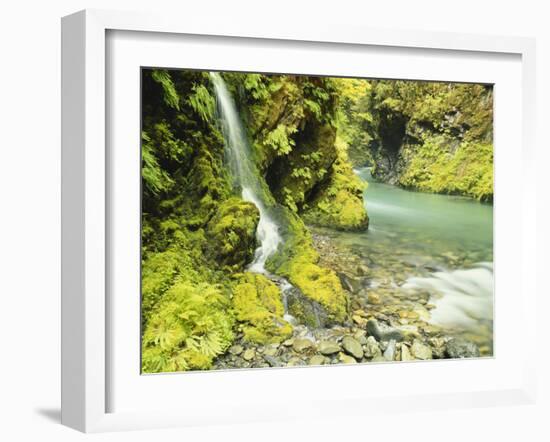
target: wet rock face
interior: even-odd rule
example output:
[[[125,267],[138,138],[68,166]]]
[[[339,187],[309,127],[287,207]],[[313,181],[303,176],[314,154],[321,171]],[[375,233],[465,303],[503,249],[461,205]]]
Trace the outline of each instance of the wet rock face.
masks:
[[[329,316],[327,312],[321,304],[303,295],[301,291],[294,286],[286,291],[288,312],[301,323],[314,328],[325,328],[329,323]]]

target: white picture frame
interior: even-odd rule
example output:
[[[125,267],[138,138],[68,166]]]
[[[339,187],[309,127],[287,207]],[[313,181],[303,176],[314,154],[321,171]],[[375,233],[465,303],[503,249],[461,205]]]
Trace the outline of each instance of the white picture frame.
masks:
[[[399,48],[403,51],[423,49],[435,52],[473,53],[482,61],[484,54],[509,54],[519,58],[521,66],[521,106],[520,151],[524,186],[517,193],[521,197],[520,224],[518,241],[521,266],[520,294],[517,301],[524,314],[536,317],[535,255],[535,168],[534,122],[535,92],[535,44],[533,39],[408,31],[395,32],[365,28],[303,26],[299,29],[277,25],[211,22],[203,20],[138,13],[87,10],[62,18],[62,358],[62,423],[84,432],[208,424],[215,422],[249,422],[290,417],[308,417],[341,414],[365,414],[377,410],[433,409],[508,404],[533,403],[535,395],[535,358],[534,343],[535,323],[525,324],[525,357],[509,384],[484,389],[479,387],[470,391],[407,395],[390,389],[386,395],[378,396],[376,403],[361,400],[362,395],[312,401],[313,407],[307,409],[290,403],[286,409],[249,404],[245,395],[237,400],[235,408],[246,412],[236,414],[219,410],[197,407],[194,412],[174,407],[160,410],[112,411],[109,406],[111,355],[107,329],[112,321],[108,296],[108,245],[113,231],[107,228],[111,201],[109,194],[106,122],[108,118],[108,84],[106,74],[109,52],[106,38],[109,32],[140,32],[168,36],[205,36],[281,42],[288,46],[302,42],[360,47]],[[194,373],[195,382],[207,385],[215,378],[199,378],[208,374]],[[268,370],[253,379],[261,386],[270,376]],[[165,383],[175,382],[176,376],[165,376]],[[308,368],[293,370],[298,374],[317,369]],[[338,367],[342,369],[367,370],[363,367]],[[439,370],[451,370],[453,361]],[[370,370],[390,370],[388,365]],[[251,376],[249,372],[242,372],[239,376]],[[285,377],[294,376],[287,369]]]

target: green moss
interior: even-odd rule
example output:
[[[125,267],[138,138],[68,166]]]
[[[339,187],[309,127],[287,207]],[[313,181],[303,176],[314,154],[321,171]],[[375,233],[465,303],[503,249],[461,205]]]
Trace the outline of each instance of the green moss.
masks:
[[[313,246],[311,235],[299,216],[289,211],[284,211],[286,229],[283,233],[285,241],[280,251],[268,263],[268,268],[275,273],[284,276],[308,298],[318,302],[326,311],[330,322],[341,323],[347,319],[348,297],[334,271],[317,265],[320,257]]]
[[[337,153],[337,159],[331,169],[330,177],[324,185],[319,188],[315,196],[308,204],[302,215],[303,219],[308,223],[323,226],[332,227],[344,230],[362,230],[368,228],[368,217],[364,206],[363,195],[366,185],[355,175],[347,158],[347,147],[342,140],[337,139],[336,145]]]
[[[249,262],[253,256],[256,244],[255,235],[256,228],[259,220],[259,211],[252,203],[246,202],[239,198],[233,197],[220,204],[215,215],[209,222],[206,229],[208,240],[206,248],[207,253],[221,265],[226,267],[230,270],[242,270],[247,262]]]
[[[462,141],[453,151],[448,149],[449,141],[446,137],[440,136],[426,139],[423,144],[415,149],[415,153],[402,174],[399,181],[402,186],[426,192],[467,195],[482,201],[493,201],[493,144],[487,144]]]
[[[233,289],[233,304],[237,319],[241,324],[244,338],[249,341],[263,344],[280,342],[292,335],[292,326],[282,318],[284,313],[280,289],[263,275],[250,273],[245,273],[239,277],[237,282]]]
[[[234,338],[232,330],[234,319],[229,308],[230,304],[228,296],[224,294],[219,286],[206,283],[195,284],[188,282],[178,282],[167,291],[159,302],[144,331],[142,343],[142,370],[147,373],[170,371],[178,371],[209,368],[214,358],[226,350]]]

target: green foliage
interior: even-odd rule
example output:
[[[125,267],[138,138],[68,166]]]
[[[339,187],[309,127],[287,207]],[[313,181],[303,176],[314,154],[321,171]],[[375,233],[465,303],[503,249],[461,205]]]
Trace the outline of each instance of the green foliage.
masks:
[[[330,177],[318,190],[316,196],[312,198],[302,216],[305,221],[312,224],[331,227],[346,230],[362,230],[367,228],[369,220],[364,206],[363,193],[366,187],[360,179],[355,175],[347,158],[347,147],[342,140],[337,139],[336,145],[338,154],[336,160],[331,169]]]
[[[212,122],[215,111],[215,105],[216,107],[215,99],[204,85],[193,85],[193,94],[189,96],[188,100],[191,106],[199,115],[204,122]]]
[[[176,89],[169,72],[163,69],[154,69],[151,74],[152,79],[161,85],[164,93],[163,98],[166,105],[177,110],[181,109],[180,108],[179,103],[179,96]]]
[[[263,141],[264,146],[269,148],[276,152],[277,155],[285,155],[291,152],[295,142],[290,136],[298,130],[294,127],[288,127],[283,124],[279,124],[275,129],[267,133],[266,137]]]
[[[402,186],[416,189],[427,192],[455,194],[470,196],[482,201],[492,201],[493,195],[493,149],[491,144],[464,142],[458,145],[455,152],[447,152],[444,137],[427,139],[417,151],[400,178],[400,182]]]
[[[245,273],[239,277],[238,281],[233,290],[233,304],[237,319],[240,323],[245,340],[262,344],[280,342],[292,335],[292,326],[282,318],[284,313],[280,289],[263,275],[250,273]]]
[[[222,353],[228,348],[233,339],[233,317],[228,309],[230,302],[227,296],[223,294],[219,287],[208,283],[194,284],[187,282],[178,282],[167,291],[159,303],[143,334],[142,367],[144,372],[153,373],[168,371],[180,371],[192,369],[206,369],[210,368],[213,358]]]
[[[300,217],[287,209],[282,212],[285,228],[283,245],[281,251],[268,261],[269,270],[285,277],[307,297],[317,302],[326,310],[329,320],[335,323],[342,323],[347,319],[348,298],[335,272],[331,270],[318,265],[319,256],[313,246],[311,235]]]
[[[216,213],[207,226],[207,231],[208,243],[206,247],[207,252],[215,261],[229,270],[242,270],[246,263],[250,262],[254,254],[256,244],[255,237],[256,228],[259,220],[259,210],[252,204],[235,197],[227,200],[220,204]]]

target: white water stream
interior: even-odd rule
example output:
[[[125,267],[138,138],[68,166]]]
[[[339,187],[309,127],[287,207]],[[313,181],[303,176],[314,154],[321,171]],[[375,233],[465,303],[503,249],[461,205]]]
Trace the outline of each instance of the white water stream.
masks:
[[[282,242],[277,223],[270,215],[262,198],[261,183],[259,179],[259,174],[252,159],[252,155],[247,138],[234,101],[223,79],[219,73],[211,72],[210,76],[214,86],[226,149],[226,158],[236,185],[242,189],[241,195],[243,200],[253,203],[259,211],[260,217],[256,232],[256,237],[259,245],[255,251],[254,259],[248,267],[249,271],[266,275],[272,277],[265,267],[267,259],[275,253]],[[293,287],[290,283],[282,278],[278,278],[281,282],[280,287],[283,297],[283,302],[285,309],[285,319],[290,320],[294,319],[287,312],[286,293]]]

